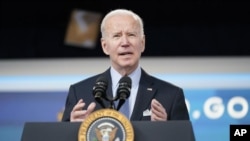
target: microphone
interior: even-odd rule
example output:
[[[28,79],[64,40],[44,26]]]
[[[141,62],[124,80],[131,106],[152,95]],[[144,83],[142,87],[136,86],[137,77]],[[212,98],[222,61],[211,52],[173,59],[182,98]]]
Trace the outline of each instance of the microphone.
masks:
[[[117,91],[117,95],[116,99],[119,99],[119,102],[117,107],[117,111],[119,111],[119,110],[123,104],[124,104],[126,99],[128,99],[129,95],[130,97],[131,87],[131,78],[127,76],[125,76],[121,78],[119,82],[119,85]]]
[[[104,108],[105,108],[105,106],[103,102],[103,98],[106,98],[106,92],[108,84],[108,81],[105,77],[101,76],[98,78],[97,78],[96,82],[93,88],[93,94],[95,98],[96,101]]]

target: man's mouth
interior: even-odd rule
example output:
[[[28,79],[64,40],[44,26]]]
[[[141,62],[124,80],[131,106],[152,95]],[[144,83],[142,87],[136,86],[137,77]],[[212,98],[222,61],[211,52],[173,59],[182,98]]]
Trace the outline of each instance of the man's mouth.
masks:
[[[122,52],[124,53],[119,53],[119,55],[131,55],[133,53],[131,52]]]

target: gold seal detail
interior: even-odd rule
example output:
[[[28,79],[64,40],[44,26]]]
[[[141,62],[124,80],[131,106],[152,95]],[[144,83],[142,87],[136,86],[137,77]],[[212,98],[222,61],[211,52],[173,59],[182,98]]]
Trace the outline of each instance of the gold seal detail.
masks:
[[[121,113],[113,109],[102,109],[94,112],[89,115],[81,124],[79,128],[78,135],[78,141],[134,141],[134,131],[131,123],[129,119]]]

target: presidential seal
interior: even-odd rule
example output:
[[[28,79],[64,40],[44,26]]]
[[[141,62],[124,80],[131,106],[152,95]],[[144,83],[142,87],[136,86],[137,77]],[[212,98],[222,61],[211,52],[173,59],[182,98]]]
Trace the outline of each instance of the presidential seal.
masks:
[[[102,109],[94,112],[89,115],[81,124],[79,128],[78,137],[78,141],[134,141],[134,131],[131,123],[129,119],[121,113],[113,109]]]

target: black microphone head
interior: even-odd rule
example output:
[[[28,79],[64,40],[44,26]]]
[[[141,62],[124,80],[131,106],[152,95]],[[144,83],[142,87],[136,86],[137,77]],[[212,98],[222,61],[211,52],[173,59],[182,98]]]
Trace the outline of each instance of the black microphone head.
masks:
[[[98,78],[97,78],[96,82],[93,88],[93,94],[95,98],[96,101],[104,108],[105,108],[105,106],[103,102],[103,98],[106,99],[106,90],[108,85],[108,81],[105,77],[101,76]]]
[[[108,82],[108,81],[106,77],[102,76],[101,76],[97,78],[96,83],[97,84],[105,85],[107,88]]]
[[[131,85],[132,81],[130,77],[126,76],[122,77],[119,81],[119,84],[124,85],[122,84],[126,85],[131,88]]]
[[[120,99],[126,99],[130,96],[131,86],[132,81],[130,77],[126,76],[125,76],[121,78],[119,82],[119,85],[117,91],[117,98]]]
[[[132,82],[130,77],[126,76],[125,76],[121,78],[119,82],[119,85],[117,89],[117,95],[115,99],[115,100],[119,99],[119,102],[117,108],[118,111],[128,98],[129,98],[131,90],[131,84]]]
[[[93,95],[96,97],[100,97],[98,98],[105,97],[106,91],[108,85],[108,81],[106,77],[102,76],[101,76],[99,77],[98,77],[95,84],[93,88]]]

